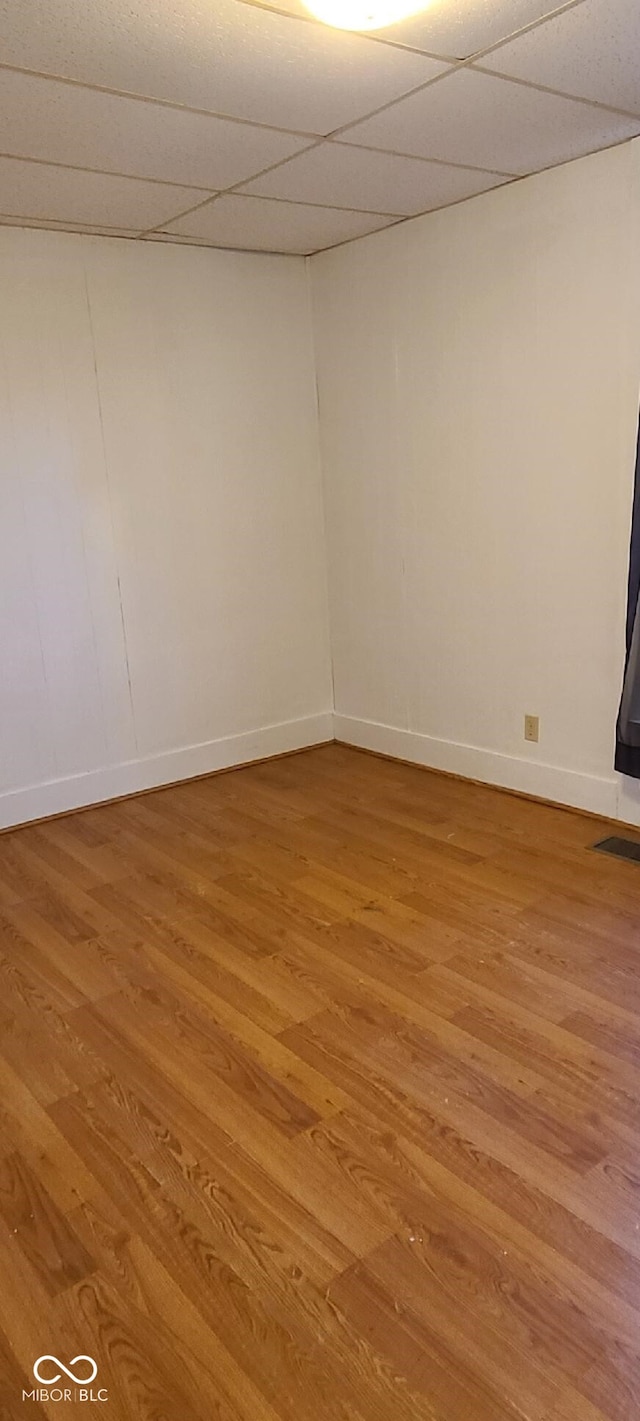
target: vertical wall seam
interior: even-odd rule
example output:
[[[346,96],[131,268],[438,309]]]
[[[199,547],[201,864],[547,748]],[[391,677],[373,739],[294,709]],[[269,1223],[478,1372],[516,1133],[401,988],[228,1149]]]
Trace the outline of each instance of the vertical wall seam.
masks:
[[[53,727],[54,721],[51,699],[51,690],[48,677],[42,629],[39,598],[34,570],[29,523],[25,498],[22,470],[19,480],[19,500],[23,526],[25,533],[26,561],[33,600],[34,616],[36,628],[45,702],[49,709],[49,728]],[[18,445],[16,437],[16,423],[13,405],[11,384],[3,351],[3,369],[6,392],[8,417],[12,438],[12,443],[16,465],[18,461]],[[48,740],[54,769],[57,774],[58,768],[58,755],[55,737],[51,728]],[[42,760],[42,740],[38,742],[38,757]]]
[[[315,322],[313,300],[311,262],[313,258],[308,256],[304,258],[307,292],[307,305],[310,328],[313,369],[316,422],[316,439],[322,518],[323,554],[329,659],[331,687],[331,712],[336,716],[336,700],[334,642],[331,607],[329,561],[329,540],[328,536],[325,467],[323,452],[322,429]]]
[[[98,366],[97,349],[86,264],[84,270],[84,286],[92,348],[92,352],[104,469],[116,572],[116,580],[122,632],[134,744],[138,755],[139,748],[126,625],[117,543],[115,529],[104,424],[104,420]]]

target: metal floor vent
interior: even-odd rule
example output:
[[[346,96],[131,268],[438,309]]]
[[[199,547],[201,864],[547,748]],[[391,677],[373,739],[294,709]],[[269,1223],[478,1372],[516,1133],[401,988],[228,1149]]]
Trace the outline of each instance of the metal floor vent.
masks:
[[[640,862],[640,841],[613,836],[603,839],[592,846],[596,850],[623,859]]]

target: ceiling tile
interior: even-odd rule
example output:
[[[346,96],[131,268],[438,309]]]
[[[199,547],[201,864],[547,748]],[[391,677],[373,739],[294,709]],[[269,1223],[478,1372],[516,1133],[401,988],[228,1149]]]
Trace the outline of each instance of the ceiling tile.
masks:
[[[500,175],[453,167],[331,142],[327,142],[248,184],[244,190],[261,196],[405,215],[422,213],[488,189],[506,180]]]
[[[159,225],[202,199],[202,190],[171,186],[135,179],[95,173],[0,157],[0,215],[112,228],[139,230]]]
[[[495,0],[431,0],[430,4],[425,3],[424,12],[398,24],[374,32],[377,38],[407,45],[439,57],[464,59],[514,34],[523,27],[539,20],[560,7],[562,0]],[[261,0],[262,4],[297,15],[304,16],[308,14],[302,0]]]
[[[125,0],[90,3],[86,0],[0,0],[0,26],[3,62],[132,93],[138,93],[257,122],[325,134],[432,78],[443,66],[425,57],[378,44],[370,39],[230,0]]]
[[[583,0],[582,4],[486,57],[486,65],[490,69],[558,89],[572,95],[589,99],[640,114],[640,2],[636,0]]]
[[[558,164],[620,141],[640,132],[640,121],[467,69],[456,71],[439,82],[349,129],[345,136],[348,141],[455,163],[465,163],[488,169],[523,174]]]
[[[356,212],[267,200],[246,196],[230,195],[216,199],[198,211],[165,226],[165,231],[206,241],[214,245],[251,250],[263,250],[304,255],[384,227],[394,220]]]
[[[223,188],[243,180],[305,146],[305,140],[269,130],[203,116],[157,104],[146,103],[0,69],[0,150],[4,153],[197,186],[212,190]]]

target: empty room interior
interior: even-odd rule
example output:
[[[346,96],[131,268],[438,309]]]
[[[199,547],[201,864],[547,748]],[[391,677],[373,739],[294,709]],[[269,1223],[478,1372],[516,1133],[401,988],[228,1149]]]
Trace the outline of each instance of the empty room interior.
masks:
[[[0,0],[0,1421],[101,1415],[111,1421],[639,1421],[640,1402],[640,0],[621,0]]]

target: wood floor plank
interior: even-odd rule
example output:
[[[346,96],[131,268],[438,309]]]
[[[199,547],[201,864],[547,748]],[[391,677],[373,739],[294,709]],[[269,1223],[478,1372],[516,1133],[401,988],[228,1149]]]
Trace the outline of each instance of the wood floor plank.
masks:
[[[47,1292],[54,1295],[90,1274],[94,1268],[94,1264],[75,1235],[66,1218],[59,1210],[36,1175],[23,1158],[16,1152],[0,1161],[0,1215],[13,1236],[15,1246],[23,1252],[40,1278]]]
[[[20,1076],[0,1053],[0,1098],[2,1106],[5,1146],[5,1155],[13,1150],[18,1150],[62,1212],[66,1213],[84,1199],[90,1198],[96,1187],[96,1180],[53,1124],[49,1115]]]
[[[487,1389],[491,1385],[500,1394],[509,1393],[515,1409],[536,1421],[540,1421],[561,1392],[560,1382],[550,1375],[549,1361],[516,1345],[481,1307],[464,1304],[453,1279],[443,1282],[438,1274],[425,1267],[419,1254],[414,1254],[415,1243],[394,1238],[372,1254],[360,1268],[372,1277],[390,1296],[402,1299],[401,1311],[410,1316],[429,1337],[431,1346],[446,1363],[448,1370],[456,1373],[469,1364]]]

